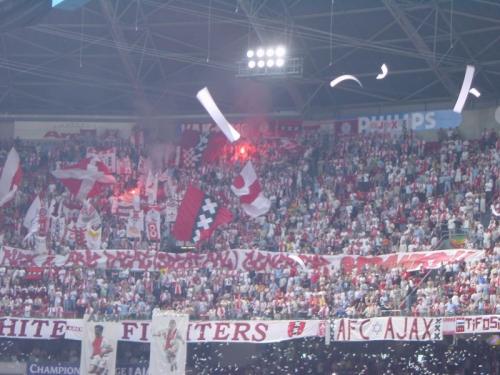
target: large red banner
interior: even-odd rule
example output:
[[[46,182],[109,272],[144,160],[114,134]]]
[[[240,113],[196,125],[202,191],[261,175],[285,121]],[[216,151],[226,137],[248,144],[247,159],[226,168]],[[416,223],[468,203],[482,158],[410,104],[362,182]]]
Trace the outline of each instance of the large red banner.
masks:
[[[300,267],[292,253],[237,249],[219,252],[201,253],[190,252],[181,254],[144,250],[80,250],[72,251],[65,255],[36,255],[32,252],[11,247],[4,246],[0,256],[0,266],[24,268],[33,267],[78,267],[112,269],[155,270],[175,269],[180,270],[204,268],[220,268],[234,270],[263,272],[278,269]],[[387,268],[399,267],[406,270],[435,269],[445,264],[464,261],[469,262],[478,260],[483,257],[484,251],[456,249],[452,250],[418,252],[410,253],[398,253],[376,256],[325,255],[303,254],[297,254],[308,269],[338,269],[342,267],[343,271],[351,272],[354,268],[360,273],[365,265],[377,265]]]

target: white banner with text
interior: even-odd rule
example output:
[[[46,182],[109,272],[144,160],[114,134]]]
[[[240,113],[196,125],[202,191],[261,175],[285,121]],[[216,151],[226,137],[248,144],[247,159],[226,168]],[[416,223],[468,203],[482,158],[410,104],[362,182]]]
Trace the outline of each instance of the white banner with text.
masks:
[[[347,318],[334,320],[333,337],[333,341],[374,341],[378,340],[387,341],[435,341],[442,340],[443,336],[443,319],[439,317],[432,318],[416,317],[377,317],[379,318],[356,319]]]

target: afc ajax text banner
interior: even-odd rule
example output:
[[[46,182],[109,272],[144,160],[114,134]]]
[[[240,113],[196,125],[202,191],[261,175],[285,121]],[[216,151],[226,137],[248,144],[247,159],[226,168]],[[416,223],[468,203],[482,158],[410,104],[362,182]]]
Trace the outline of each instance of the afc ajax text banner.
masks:
[[[374,341],[378,340],[387,341],[435,341],[442,340],[443,336],[443,319],[439,317],[377,317],[379,318],[356,319],[347,318],[334,320],[333,337],[333,341]]]

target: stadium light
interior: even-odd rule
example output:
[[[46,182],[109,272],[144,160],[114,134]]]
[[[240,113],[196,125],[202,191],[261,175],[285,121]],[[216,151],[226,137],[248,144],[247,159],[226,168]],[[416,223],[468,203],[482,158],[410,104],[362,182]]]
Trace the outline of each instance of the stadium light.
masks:
[[[286,51],[285,47],[281,46],[278,46],[276,49],[276,56],[279,57],[284,57],[286,53]]]
[[[302,58],[290,56],[286,46],[279,44],[274,45],[250,47],[246,52],[246,59],[242,59],[238,64],[238,77],[253,77],[260,76],[265,77],[302,76],[303,70],[303,62]]]
[[[86,3],[90,1],[91,0],[52,0],[51,5],[52,3],[52,8],[56,8],[66,10],[74,10],[84,6]]]

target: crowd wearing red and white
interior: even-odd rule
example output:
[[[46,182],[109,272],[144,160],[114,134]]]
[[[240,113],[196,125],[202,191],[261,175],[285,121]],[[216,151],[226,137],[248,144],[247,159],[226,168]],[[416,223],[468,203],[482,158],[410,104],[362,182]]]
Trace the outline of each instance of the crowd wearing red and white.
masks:
[[[196,185],[234,212],[232,221],[216,230],[210,239],[196,244],[196,251],[213,251],[240,248],[302,253],[370,255],[435,249],[441,246],[484,249],[485,257],[481,262],[448,264],[437,270],[410,273],[398,268],[388,270],[370,266],[350,274],[322,269],[307,273],[295,270],[269,270],[265,272],[237,272],[220,269],[150,272],[46,268],[42,274],[32,275],[29,270],[0,268],[0,315],[71,317],[90,313],[114,317],[148,318],[153,308],[159,307],[188,312],[193,318],[204,319],[293,318],[298,317],[361,316],[407,313],[423,315],[487,314],[500,312],[500,288],[498,240],[500,236],[499,200],[500,172],[500,140],[495,132],[485,131],[479,140],[462,140],[457,135],[434,142],[419,141],[413,134],[364,136],[353,139],[334,139],[326,134],[309,134],[285,143],[279,139],[261,139],[248,146],[244,157],[252,160],[265,195],[272,202],[269,212],[255,219],[248,217],[230,186],[247,160],[228,146],[217,162],[190,169],[177,167],[161,156],[160,161],[149,152],[113,137],[103,140],[85,140],[48,143],[16,142],[23,172],[22,182],[13,199],[2,207],[1,216],[3,245],[36,249],[36,236],[27,237],[26,214],[37,196],[47,208],[47,223],[37,222],[37,231],[45,225],[47,251],[64,254],[92,244],[102,249],[159,249],[174,252],[179,244],[171,235],[175,212],[188,186]],[[75,198],[52,172],[82,160],[88,155],[87,147],[102,148],[114,147],[116,151],[115,184],[103,186],[102,190],[85,203]],[[145,212],[153,206],[162,212],[157,239],[146,233],[144,226],[131,237],[129,225],[130,212]],[[88,234],[99,231],[98,240],[81,238],[77,229],[83,217],[91,224]],[[160,181],[154,197],[147,196],[152,170]],[[1,144],[0,161],[2,166],[12,144]]]

